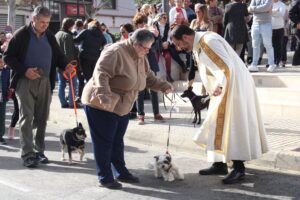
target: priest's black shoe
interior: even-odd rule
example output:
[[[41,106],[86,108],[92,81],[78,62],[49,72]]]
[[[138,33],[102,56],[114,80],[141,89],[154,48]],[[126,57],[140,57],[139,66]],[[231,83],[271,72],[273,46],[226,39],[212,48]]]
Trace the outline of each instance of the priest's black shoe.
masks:
[[[240,172],[234,169],[234,170],[231,171],[230,174],[229,174],[222,180],[223,184],[234,184],[239,182],[244,179],[245,175],[245,172],[244,171]]]
[[[214,164],[210,167],[209,168],[200,170],[199,173],[201,175],[224,175],[228,174],[227,164],[226,163],[216,162],[217,163],[212,163]]]

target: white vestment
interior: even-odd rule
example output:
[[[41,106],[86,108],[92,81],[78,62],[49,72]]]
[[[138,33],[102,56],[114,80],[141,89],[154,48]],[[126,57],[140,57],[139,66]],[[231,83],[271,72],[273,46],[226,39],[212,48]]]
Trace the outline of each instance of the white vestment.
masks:
[[[241,160],[245,161],[259,158],[264,153],[268,151],[265,129],[263,123],[255,86],[253,79],[245,65],[233,49],[222,37],[215,33],[211,32],[200,32],[195,34],[193,50],[199,69],[201,79],[205,87],[211,98],[209,107],[206,118],[200,128],[197,132],[193,139],[199,145],[206,148],[209,162],[226,162],[232,160]],[[222,87],[222,94],[216,97],[211,95],[217,86]]]

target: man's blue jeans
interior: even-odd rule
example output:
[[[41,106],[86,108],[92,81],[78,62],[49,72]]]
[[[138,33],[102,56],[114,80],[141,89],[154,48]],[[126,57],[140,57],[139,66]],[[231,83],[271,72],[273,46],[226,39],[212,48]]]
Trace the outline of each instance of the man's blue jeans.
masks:
[[[63,74],[64,73],[58,72],[58,96],[62,107],[63,106],[68,105],[72,107],[73,105],[72,91],[71,90],[70,81],[69,84],[69,104],[67,101],[65,97],[65,90],[67,81],[64,77]],[[78,94],[77,93],[77,84],[78,86],[77,80],[77,76],[74,76],[72,79],[73,83],[74,95]]]
[[[274,51],[272,43],[272,24],[270,23],[266,23],[264,24],[252,24],[251,33],[252,38],[253,54],[253,60],[252,65],[257,65],[260,54],[260,47],[262,41],[265,48],[266,48],[268,59],[268,63],[269,65],[273,65],[274,63]]]

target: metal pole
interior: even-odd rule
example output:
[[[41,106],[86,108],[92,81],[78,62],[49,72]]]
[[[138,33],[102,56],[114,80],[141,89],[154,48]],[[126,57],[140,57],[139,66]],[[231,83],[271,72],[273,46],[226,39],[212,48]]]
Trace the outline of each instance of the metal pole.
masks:
[[[169,13],[169,8],[170,10],[168,0],[162,0],[162,8],[163,12]]]
[[[77,17],[78,19],[80,15],[79,11],[80,13],[79,4],[79,0],[77,0]]]

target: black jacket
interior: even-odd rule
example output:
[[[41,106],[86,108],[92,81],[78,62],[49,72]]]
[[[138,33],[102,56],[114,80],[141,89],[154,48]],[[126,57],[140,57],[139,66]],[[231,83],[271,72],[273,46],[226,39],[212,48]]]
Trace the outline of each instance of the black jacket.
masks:
[[[25,73],[27,69],[24,65],[24,63],[28,48],[30,39],[31,24],[22,27],[16,31],[13,37],[10,41],[7,49],[4,53],[4,62],[12,69],[11,84],[10,88],[16,88],[17,83],[20,78],[25,76]],[[52,57],[50,73],[49,77],[51,85],[51,91],[54,89],[55,85],[56,71],[56,67],[58,67],[63,70],[64,70],[67,64],[66,56],[62,52],[57,43],[55,36],[51,32],[47,30],[45,34],[46,34],[47,38],[52,49]]]
[[[90,28],[82,31],[74,38],[74,42],[77,43],[81,43],[81,45],[79,51],[80,51],[79,54],[81,58],[84,58],[90,60],[98,60],[98,59],[100,55],[101,51],[105,45],[106,44],[106,40],[100,29],[96,27],[92,27]]]
[[[247,8],[247,4],[243,3],[238,3],[234,2],[226,5],[223,19],[224,35],[224,39],[230,44],[243,44],[248,41],[248,31],[245,19],[245,17],[249,16],[249,14]]]
[[[300,1],[298,0],[293,0],[290,7],[289,12],[289,17],[291,21],[292,27],[295,28],[296,28],[297,25],[300,21]]]

